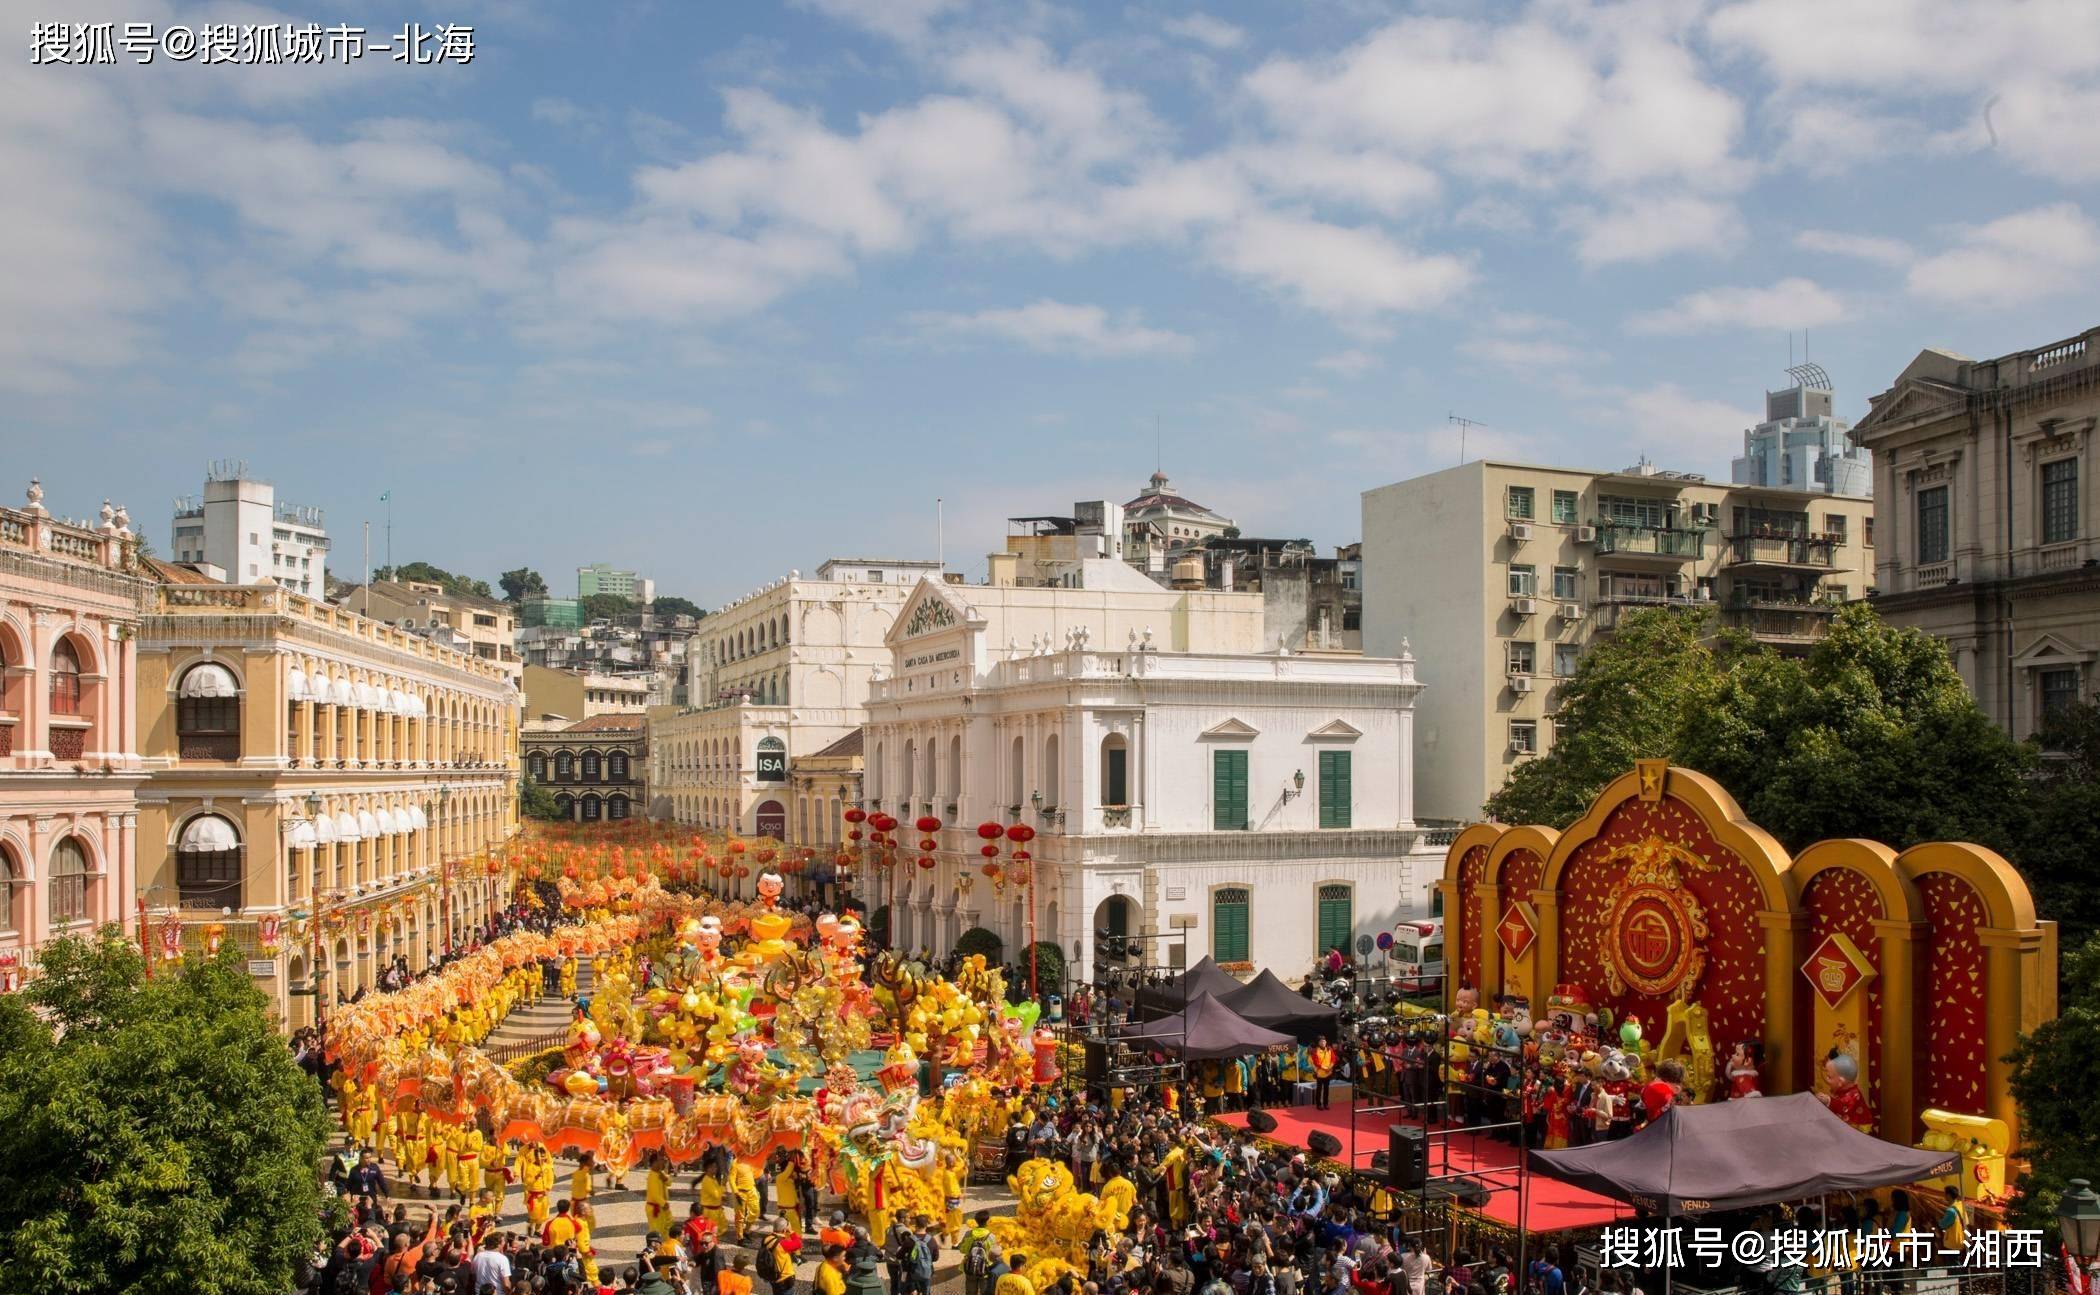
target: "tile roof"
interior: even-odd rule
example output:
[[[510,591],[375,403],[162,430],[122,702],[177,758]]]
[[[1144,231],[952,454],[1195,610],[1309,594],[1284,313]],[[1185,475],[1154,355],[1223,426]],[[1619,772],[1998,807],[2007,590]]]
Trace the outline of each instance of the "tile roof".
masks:
[[[148,556],[141,559],[149,575],[160,582],[167,584],[213,584],[212,580],[189,567]]]
[[[570,725],[563,732],[576,732],[633,730],[638,732],[646,727],[646,715],[639,713],[610,713],[589,717]]]
[[[864,729],[857,727],[848,734],[813,754],[812,758],[861,756],[863,752],[863,739]]]

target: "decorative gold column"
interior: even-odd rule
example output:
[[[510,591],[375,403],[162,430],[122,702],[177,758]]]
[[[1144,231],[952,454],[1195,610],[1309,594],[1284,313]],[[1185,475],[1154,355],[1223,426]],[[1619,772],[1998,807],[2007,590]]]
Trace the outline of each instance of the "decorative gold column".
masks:
[[[1800,946],[1809,921],[1804,913],[1764,910],[1757,913],[1765,944],[1765,1002],[1763,1042],[1766,1062],[1763,1090],[1770,1095],[1783,1095],[1797,1091],[1806,1064],[1805,1059],[1793,1056],[1795,1012],[1800,1001],[1799,966],[1804,956]]]
[[[1538,925],[1537,937],[1534,948],[1534,982],[1530,1005],[1535,1019],[1544,1016],[1545,1002],[1558,982],[1561,930],[1559,917],[1558,892],[1539,888],[1530,894]]]
[[[1915,1027],[1917,1015],[1916,944],[1929,936],[1930,925],[1885,918],[1872,922],[1878,937],[1881,999],[1881,1055],[1875,1059],[1879,1069],[1879,1127],[1885,1138],[1907,1144],[1913,1143],[1918,1134],[1913,1068],[1917,1044]]]
[[[1988,1109],[1982,1113],[2006,1122],[2012,1147],[2021,1145],[2018,1109],[2010,1090],[2010,1066],[2006,1059],[2014,1047],[2030,1006],[2023,1000],[2036,997],[2039,988],[2023,985],[2023,964],[2031,965],[2046,943],[2044,931],[1980,928],[1976,934],[1985,951],[1985,1092]]]
[[[1481,944],[1481,982],[1477,987],[1482,1006],[1488,1006],[1496,993],[1500,992],[1503,976],[1503,950],[1496,932],[1501,916],[1498,884],[1483,880],[1475,883],[1475,890],[1479,897],[1481,916],[1480,932]]]

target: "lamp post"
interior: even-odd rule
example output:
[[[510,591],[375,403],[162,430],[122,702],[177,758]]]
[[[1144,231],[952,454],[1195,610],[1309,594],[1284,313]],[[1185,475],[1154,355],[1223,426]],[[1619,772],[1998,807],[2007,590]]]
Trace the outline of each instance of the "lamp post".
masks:
[[[2094,1269],[2100,1262],[2100,1196],[2093,1191],[2087,1179],[2069,1179],[2059,1203],[2057,1215],[2071,1295],[2091,1295]]]
[[[311,900],[309,924],[311,929],[309,979],[315,1001],[314,1024],[317,1034],[321,1031],[325,1021],[324,965],[321,958],[321,901],[322,891],[318,884],[318,868],[310,881]],[[318,819],[322,802],[317,792],[309,791],[303,802],[308,822]]]

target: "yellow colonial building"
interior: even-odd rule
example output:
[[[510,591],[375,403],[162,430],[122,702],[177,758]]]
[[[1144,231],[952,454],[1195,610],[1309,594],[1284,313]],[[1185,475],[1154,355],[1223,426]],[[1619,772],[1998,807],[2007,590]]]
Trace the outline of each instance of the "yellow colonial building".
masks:
[[[161,582],[146,597],[138,644],[139,752],[150,777],[139,793],[138,870],[147,945],[159,957],[234,941],[290,1027],[312,1023],[317,994],[329,1005],[372,985],[397,957],[419,971],[447,947],[464,944],[502,902],[506,880],[488,860],[517,830],[519,696],[500,665],[276,587],[203,584],[192,571],[155,563]]]

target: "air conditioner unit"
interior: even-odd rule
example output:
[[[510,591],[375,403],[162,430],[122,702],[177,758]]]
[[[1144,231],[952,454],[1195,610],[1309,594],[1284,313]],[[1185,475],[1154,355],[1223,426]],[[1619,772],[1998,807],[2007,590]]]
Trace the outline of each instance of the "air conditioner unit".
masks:
[[[1514,752],[1520,754],[1534,754],[1533,748],[1530,744],[1521,739],[1512,738],[1510,744],[1510,749]]]
[[[1594,543],[1597,539],[1597,527],[1593,525],[1581,525],[1576,528],[1576,542],[1581,543]]]
[[[1527,596],[1520,596],[1511,598],[1511,611],[1520,616],[1528,616],[1534,614],[1536,610],[1536,598]]]
[[[1582,619],[1584,610],[1580,603],[1570,602],[1565,602],[1558,605],[1558,615],[1562,620],[1574,621]]]
[[[1533,690],[1533,678],[1526,674],[1513,674],[1508,677],[1509,686],[1512,692],[1525,695]]]
[[[1520,543],[1529,541],[1532,537],[1532,526],[1529,522],[1512,521],[1509,526],[1509,534],[1512,539]]]

